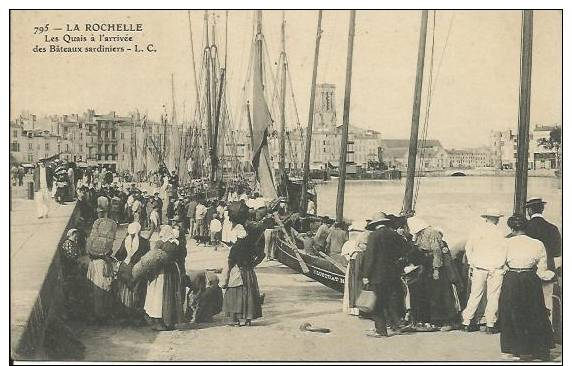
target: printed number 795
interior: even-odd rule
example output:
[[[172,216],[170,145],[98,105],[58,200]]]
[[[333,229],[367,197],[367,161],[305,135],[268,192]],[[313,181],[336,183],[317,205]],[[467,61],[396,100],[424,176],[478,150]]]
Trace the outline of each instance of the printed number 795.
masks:
[[[41,34],[47,32],[49,29],[49,24],[45,24],[44,26],[35,26],[34,29],[34,34]]]

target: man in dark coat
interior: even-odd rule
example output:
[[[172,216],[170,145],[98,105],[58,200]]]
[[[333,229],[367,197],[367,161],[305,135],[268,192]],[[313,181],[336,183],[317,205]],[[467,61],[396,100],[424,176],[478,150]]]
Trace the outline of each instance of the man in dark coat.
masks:
[[[528,214],[530,219],[527,224],[525,230],[526,235],[532,238],[539,240],[543,243],[546,250],[547,258],[547,265],[548,269],[557,273],[559,272],[556,269],[561,267],[561,263],[562,237],[557,227],[546,220],[542,215],[546,202],[539,198],[532,198],[527,201],[526,206]],[[554,280],[543,282],[543,289],[546,307],[550,312],[550,321],[554,318],[552,317],[553,301],[552,297],[554,290]]]
[[[375,337],[386,337],[396,334],[402,324],[403,308],[403,293],[401,279],[402,266],[400,266],[400,259],[404,256],[405,244],[403,237],[389,226],[390,220],[385,213],[380,212],[365,228],[372,231],[369,235],[362,270],[363,283],[370,286],[376,295],[376,304],[372,316],[375,322],[375,331],[366,335]]]

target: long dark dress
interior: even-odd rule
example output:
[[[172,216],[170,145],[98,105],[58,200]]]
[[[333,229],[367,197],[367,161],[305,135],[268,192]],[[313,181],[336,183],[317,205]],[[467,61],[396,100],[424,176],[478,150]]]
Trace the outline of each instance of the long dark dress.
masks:
[[[418,245],[410,255],[413,263],[423,266],[423,271],[418,282],[410,286],[411,308],[412,316],[415,321],[437,325],[443,325],[459,320],[460,308],[460,303],[457,290],[462,284],[462,279],[453,265],[447,245],[440,238],[440,234],[435,233],[434,228],[427,228],[421,232],[417,239]],[[439,276],[438,280],[433,279],[433,268],[438,268]],[[423,240],[428,241],[423,244]]]
[[[509,271],[504,276],[501,291],[499,313],[499,319],[501,331],[501,352],[508,353],[518,356],[523,355],[533,355],[546,360],[549,355],[549,349],[552,344],[552,331],[544,301],[541,280],[534,271],[517,272]]]
[[[166,265],[164,272],[163,299],[162,313],[164,317],[162,317],[164,325],[168,328],[173,328],[175,325],[184,321],[184,313],[183,309],[184,297],[184,287],[180,270],[180,266],[175,262]]]
[[[125,311],[129,312],[133,310],[142,310],[144,305],[147,286],[147,279],[141,279],[132,283],[125,281],[120,277],[116,282],[116,292],[120,305],[123,309]],[[149,241],[139,235],[139,246],[138,248],[131,258],[129,265],[131,267],[138,263],[143,255],[147,253],[150,249]],[[127,255],[124,241],[121,246],[115,254],[115,258],[120,261],[124,261]]]
[[[239,238],[230,251],[228,261],[228,266],[229,272],[235,265],[239,268],[242,281],[242,286],[230,287],[226,290],[223,302],[223,308],[226,318],[234,320],[240,319],[247,320],[252,320],[262,317],[262,311],[259,288],[256,274],[253,268],[260,263],[265,256],[260,250],[260,246],[247,238],[241,239]]]

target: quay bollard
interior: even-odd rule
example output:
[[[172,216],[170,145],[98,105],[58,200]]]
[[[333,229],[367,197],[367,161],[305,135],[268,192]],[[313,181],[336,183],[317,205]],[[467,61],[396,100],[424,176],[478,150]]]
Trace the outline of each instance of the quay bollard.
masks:
[[[29,200],[33,200],[34,198],[34,182],[32,181],[28,182],[27,183],[27,197]]]

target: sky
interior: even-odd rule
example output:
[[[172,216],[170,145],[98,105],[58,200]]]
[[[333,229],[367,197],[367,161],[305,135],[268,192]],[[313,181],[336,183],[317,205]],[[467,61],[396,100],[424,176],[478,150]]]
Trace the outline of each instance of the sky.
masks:
[[[102,114],[112,110],[124,115],[137,109],[155,119],[159,118],[164,103],[171,110],[171,74],[174,75],[177,114],[181,120],[190,120],[195,102],[193,66],[190,43],[188,11],[13,11],[11,15],[11,119],[24,110],[38,115],[80,113],[91,108]],[[449,148],[474,147],[487,144],[490,131],[495,129],[516,128],[518,115],[521,11],[461,11],[430,12],[425,71],[424,105],[426,100],[432,48],[433,52],[433,85],[427,137],[438,139]],[[355,125],[380,131],[384,138],[408,138],[410,130],[421,11],[357,11],[353,59],[350,122]],[[136,37],[138,44],[153,43],[158,51],[153,54],[40,54],[31,52],[41,37],[33,34],[33,27],[48,22],[52,27],[87,23],[143,23],[144,31]],[[535,11],[532,72],[531,123],[553,124],[562,122],[562,20],[560,11]],[[301,125],[306,125],[307,121],[318,11],[285,11],[286,27],[286,47],[294,95]],[[336,100],[339,123],[342,117],[348,34],[349,11],[324,11],[317,82],[336,83]],[[227,61],[228,99],[235,125],[244,127],[244,121],[239,121],[239,108],[244,103],[241,90],[245,82],[253,32],[253,11],[228,11]],[[263,28],[271,64],[276,64],[280,51],[281,11],[263,11]],[[196,63],[200,60],[203,44],[203,11],[190,11]],[[216,11],[216,32],[220,53],[224,57],[225,11]],[[295,126],[294,112],[290,107],[288,125]]]

